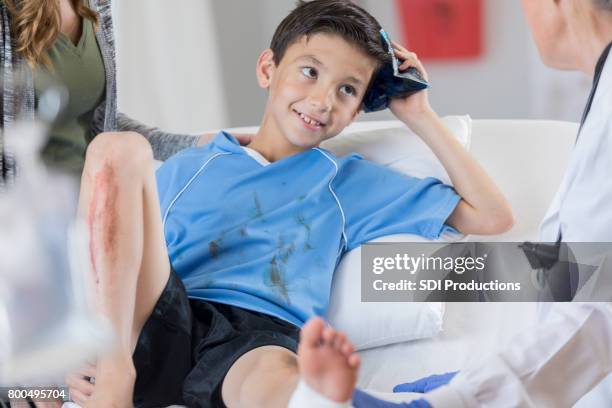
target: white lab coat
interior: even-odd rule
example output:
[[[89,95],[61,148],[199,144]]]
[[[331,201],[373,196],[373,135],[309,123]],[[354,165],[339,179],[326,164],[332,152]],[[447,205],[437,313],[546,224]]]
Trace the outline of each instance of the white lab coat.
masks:
[[[570,407],[605,377],[612,369],[612,306],[607,303],[572,303],[553,308],[547,319],[547,323],[522,334],[514,339],[511,346],[491,357],[483,359],[467,369],[460,372],[447,387],[442,387],[424,395],[434,408],[477,407],[514,408]]]
[[[601,381],[612,371],[612,305],[604,303],[555,304],[541,321],[539,326],[518,336],[510,347],[460,372],[447,387],[443,387],[425,395],[434,408],[475,407],[570,407]],[[603,68],[589,114],[583,125],[564,178],[541,226],[541,241],[556,242],[560,232],[564,242],[612,242],[612,52]],[[612,260],[612,254],[608,254],[607,261]]]
[[[575,147],[571,155],[567,171],[540,228],[540,241],[556,242],[561,231],[563,242],[612,242],[612,52],[608,57],[603,69],[590,111],[583,125]]]

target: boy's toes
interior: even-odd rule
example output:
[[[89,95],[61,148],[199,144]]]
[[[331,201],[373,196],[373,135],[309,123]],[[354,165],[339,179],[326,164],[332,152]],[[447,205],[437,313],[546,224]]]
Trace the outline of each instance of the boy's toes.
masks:
[[[334,343],[334,348],[341,351],[343,347],[347,342],[347,338],[345,333],[341,332],[338,332]]]
[[[337,334],[336,330],[330,327],[326,327],[323,332],[323,341],[328,345],[333,347]]]
[[[322,337],[325,328],[325,324],[322,318],[316,317],[307,321],[305,325],[302,328],[300,334],[300,344],[309,346],[314,347],[318,345]]]
[[[359,367],[360,363],[360,358],[358,354],[353,354],[348,357],[348,362],[349,366],[356,370]]]
[[[347,341],[342,346],[341,350],[342,352],[347,358],[354,353],[355,349],[352,343],[351,343]]]

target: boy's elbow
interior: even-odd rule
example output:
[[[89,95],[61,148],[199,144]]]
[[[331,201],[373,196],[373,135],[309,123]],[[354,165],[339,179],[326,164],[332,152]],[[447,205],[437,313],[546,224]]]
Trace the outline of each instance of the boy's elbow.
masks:
[[[515,219],[512,211],[509,206],[500,210],[493,212],[486,217],[486,221],[484,223],[486,232],[483,234],[491,235],[500,234],[504,233],[508,231],[513,227],[515,223]]]
[[[514,217],[510,206],[506,204],[498,206],[494,209],[482,210],[478,210],[462,200],[455,210],[448,219],[448,223],[463,234],[488,235],[494,235],[501,234],[510,230],[514,224]]]

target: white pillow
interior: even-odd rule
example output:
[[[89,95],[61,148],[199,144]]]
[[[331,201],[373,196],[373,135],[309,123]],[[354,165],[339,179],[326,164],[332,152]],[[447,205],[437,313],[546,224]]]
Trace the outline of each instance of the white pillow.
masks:
[[[444,303],[361,303],[361,281],[360,248],[356,248],[344,256],[335,272],[328,314],[328,320],[334,327],[345,332],[359,350],[411,340],[433,337],[441,331],[444,308]],[[450,180],[443,167],[425,143],[400,121],[376,121],[372,122],[356,122],[345,129],[340,135],[323,143],[322,147],[331,151],[339,157],[351,153],[358,153],[366,159],[388,166],[400,172],[417,177],[435,177],[450,185]],[[470,116],[447,116],[442,120],[464,147],[469,148],[471,137],[472,122]],[[401,234],[377,239],[378,242],[432,242],[421,237],[408,234]],[[461,235],[446,234],[433,242],[452,242],[462,239]],[[250,134],[257,131],[258,127],[243,127],[226,130],[230,132]]]
[[[350,153],[357,153],[368,160],[388,166],[399,172],[421,178],[426,177],[435,177],[450,185],[450,178],[442,165],[425,143],[400,121],[382,121],[380,122],[357,122],[348,127],[338,136],[322,143],[321,147],[329,150],[338,156],[344,156]],[[470,149],[472,122],[471,117],[467,116],[447,116],[442,119],[445,124],[465,148]]]
[[[332,287],[328,317],[330,324],[340,330],[345,331],[358,350],[435,336],[442,330],[444,303],[361,302],[361,248],[359,247],[345,254],[336,270]],[[354,124],[337,137],[325,142],[323,147],[341,156],[355,151],[367,159],[386,165],[400,172],[418,177],[432,176],[450,184],[448,175],[433,153],[416,135],[400,122],[366,122],[365,128],[355,128]],[[472,124],[469,116],[451,116],[443,119],[446,125],[458,139],[464,147],[469,148]],[[377,239],[376,242],[432,242],[416,235],[400,234]],[[447,233],[433,242],[456,242],[464,237],[460,235]]]
[[[358,247],[344,255],[334,275],[327,318],[330,324],[337,329],[345,332],[358,350],[362,350],[407,341],[433,337],[442,331],[444,308],[444,303],[440,302],[417,303],[405,302],[361,302],[361,247]],[[446,233],[437,240],[429,240],[412,234],[401,234],[379,238],[371,242],[456,242],[464,237],[461,235]]]

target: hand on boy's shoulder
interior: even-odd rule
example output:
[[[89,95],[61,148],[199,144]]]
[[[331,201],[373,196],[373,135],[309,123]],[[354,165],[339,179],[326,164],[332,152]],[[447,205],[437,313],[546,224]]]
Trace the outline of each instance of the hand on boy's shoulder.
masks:
[[[210,143],[213,140],[217,133],[206,133],[200,136],[199,136],[196,146],[203,146]]]
[[[203,146],[210,143],[215,137],[219,133],[206,133],[198,137],[197,146]],[[249,145],[252,140],[255,134],[232,134],[238,141],[242,146]]]

